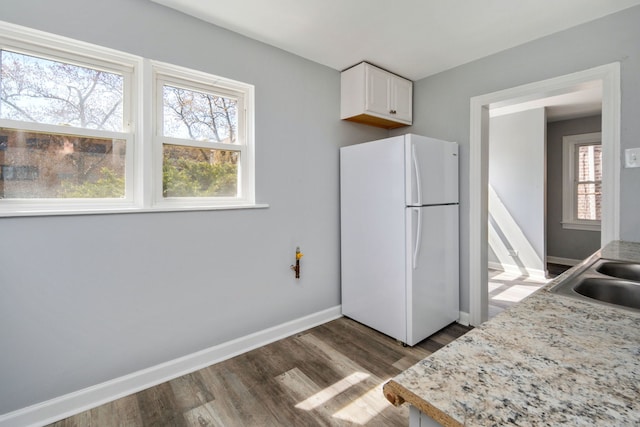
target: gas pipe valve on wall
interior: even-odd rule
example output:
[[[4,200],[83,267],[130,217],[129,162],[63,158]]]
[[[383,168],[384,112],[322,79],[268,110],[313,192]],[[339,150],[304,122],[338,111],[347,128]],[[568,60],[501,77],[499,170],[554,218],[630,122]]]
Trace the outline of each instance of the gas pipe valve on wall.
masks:
[[[291,265],[290,267],[295,273],[295,278],[298,279],[300,278],[300,260],[303,256],[303,255],[300,250],[300,247],[296,247],[296,253],[295,255],[296,261],[295,265]]]

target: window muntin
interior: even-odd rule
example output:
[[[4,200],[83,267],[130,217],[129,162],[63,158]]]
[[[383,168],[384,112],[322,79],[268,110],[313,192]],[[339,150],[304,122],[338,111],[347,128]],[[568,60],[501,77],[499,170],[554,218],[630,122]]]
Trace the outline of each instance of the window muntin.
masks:
[[[563,137],[563,215],[562,224],[563,228],[596,231],[600,230],[602,197],[602,155],[601,132],[567,136]]]

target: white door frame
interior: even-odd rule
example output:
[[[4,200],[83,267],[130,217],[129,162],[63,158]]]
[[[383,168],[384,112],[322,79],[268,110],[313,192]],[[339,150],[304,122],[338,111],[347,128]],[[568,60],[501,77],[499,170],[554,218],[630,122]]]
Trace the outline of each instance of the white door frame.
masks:
[[[487,255],[488,247],[488,162],[489,140],[489,109],[513,105],[536,99],[578,91],[598,82],[602,82],[602,131],[603,173],[602,186],[603,190],[601,232],[601,246],[613,240],[619,240],[620,198],[620,64],[616,62],[563,76],[474,97],[470,101],[470,165],[469,182],[470,202],[469,273],[469,324],[476,326],[487,320],[488,298]]]

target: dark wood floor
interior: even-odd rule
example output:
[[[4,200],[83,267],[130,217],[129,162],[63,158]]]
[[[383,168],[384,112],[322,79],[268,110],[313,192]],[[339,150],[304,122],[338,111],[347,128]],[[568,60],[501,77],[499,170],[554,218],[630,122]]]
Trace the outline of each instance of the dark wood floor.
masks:
[[[465,333],[470,329],[454,323],[413,347],[404,347],[393,339],[346,318],[341,318],[225,361],[55,423],[54,427],[85,426],[348,426],[360,425],[381,426],[408,426],[408,407],[395,408],[386,401],[381,390],[383,384],[392,377]]]
[[[568,265],[549,263],[547,263],[547,269],[549,276],[549,278],[553,278],[563,273],[567,270],[571,268],[572,267]]]

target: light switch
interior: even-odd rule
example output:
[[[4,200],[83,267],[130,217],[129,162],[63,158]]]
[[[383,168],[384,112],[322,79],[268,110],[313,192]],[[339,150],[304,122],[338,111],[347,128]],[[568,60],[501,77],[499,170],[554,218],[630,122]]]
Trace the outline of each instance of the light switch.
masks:
[[[626,149],[625,152],[625,168],[633,168],[640,167],[640,148],[633,148],[631,149]]]

